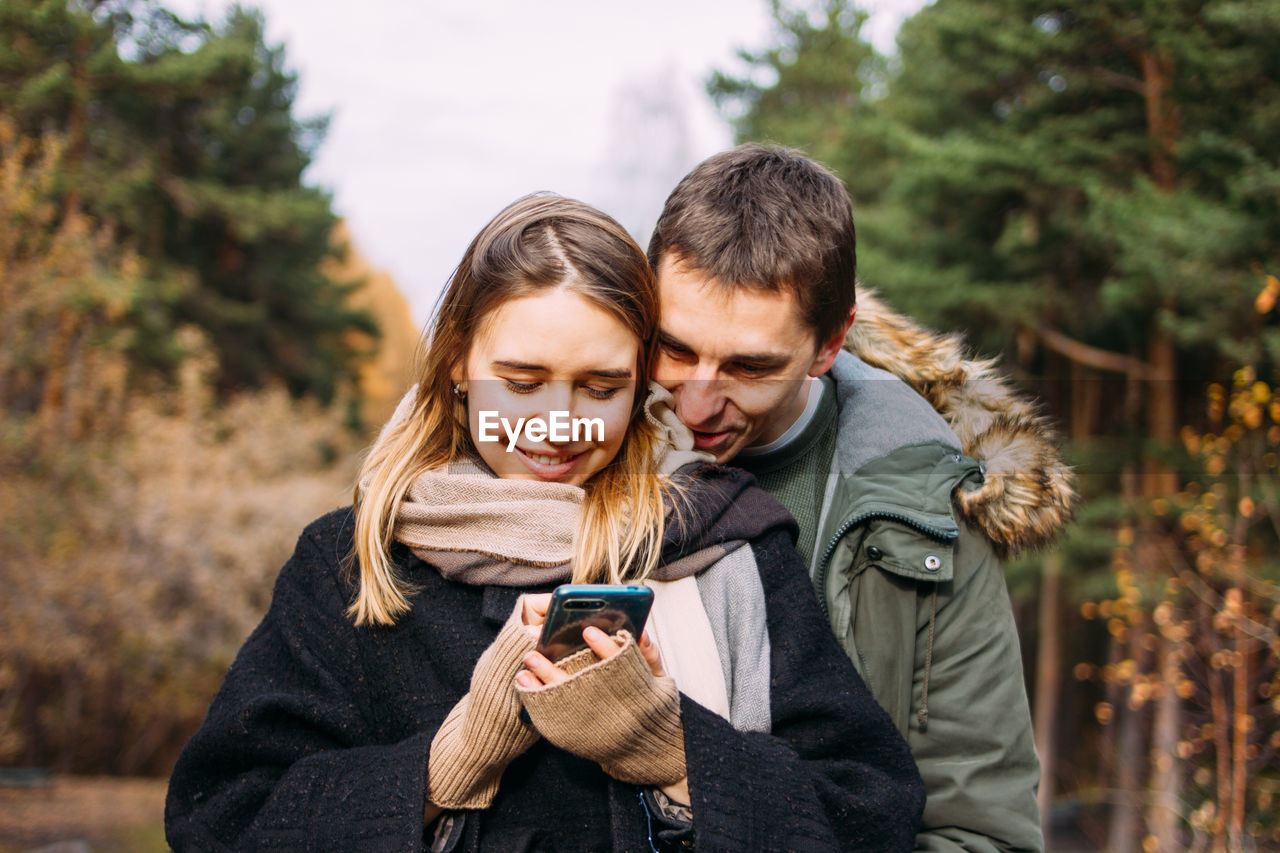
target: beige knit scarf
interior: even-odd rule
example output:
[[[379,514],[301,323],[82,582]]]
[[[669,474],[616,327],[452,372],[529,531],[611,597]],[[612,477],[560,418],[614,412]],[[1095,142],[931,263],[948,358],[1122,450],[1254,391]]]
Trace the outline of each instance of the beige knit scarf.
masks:
[[[474,585],[530,586],[554,583],[570,579],[575,537],[585,493],[581,487],[549,482],[497,478],[478,458],[457,459],[445,467],[424,472],[415,479],[397,510],[393,538],[409,546],[417,556],[437,567],[447,577]],[[692,435],[675,417],[670,393],[653,382],[645,406],[645,416],[659,431],[659,470],[667,475],[689,462],[710,461],[707,455],[693,450]],[[416,392],[414,387],[404,397],[384,431],[408,415]],[[695,561],[673,573],[674,578],[700,568],[703,561]]]

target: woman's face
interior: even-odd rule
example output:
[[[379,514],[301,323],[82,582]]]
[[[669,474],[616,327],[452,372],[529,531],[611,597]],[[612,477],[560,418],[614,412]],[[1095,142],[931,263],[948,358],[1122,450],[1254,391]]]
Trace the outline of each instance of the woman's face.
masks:
[[[464,368],[455,372],[454,381],[466,380],[469,435],[483,460],[501,478],[555,481],[580,486],[609,463],[619,451],[629,425],[641,342],[618,319],[573,291],[562,287],[507,301],[490,316],[471,347]]]

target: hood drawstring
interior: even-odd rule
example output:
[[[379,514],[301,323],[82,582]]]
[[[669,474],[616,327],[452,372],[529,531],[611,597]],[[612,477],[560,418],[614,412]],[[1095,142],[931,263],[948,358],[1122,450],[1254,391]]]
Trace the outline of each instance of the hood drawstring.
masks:
[[[918,711],[918,718],[919,730],[923,733],[928,731],[928,708],[927,704],[936,621],[938,584],[934,583],[933,588],[926,653],[926,658],[923,678],[922,695],[920,707]]]

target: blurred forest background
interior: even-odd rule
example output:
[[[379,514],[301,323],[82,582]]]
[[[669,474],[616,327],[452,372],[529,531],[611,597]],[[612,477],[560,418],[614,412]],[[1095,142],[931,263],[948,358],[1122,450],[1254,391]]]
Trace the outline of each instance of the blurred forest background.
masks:
[[[861,281],[934,329],[964,331],[976,352],[996,356],[1059,424],[1085,500],[1059,548],[1008,565],[1044,772],[1040,794],[1054,850],[1280,850],[1280,278],[1280,6],[1270,0],[1146,3],[1087,0],[938,0],[904,23],[894,56],[879,55],[860,34],[866,14],[848,1],[773,3],[774,41],[708,81],[709,93],[743,139],[794,144],[839,172],[855,198]],[[148,0],[0,0],[0,584],[0,765],[82,774],[164,775],[203,713],[236,649],[266,608],[274,575],[306,520],[348,500],[358,453],[404,386],[417,334],[402,296],[350,247],[328,197],[301,178],[324,134],[324,122],[294,114],[295,79],[255,12],[239,9],[217,25],[183,20]]]

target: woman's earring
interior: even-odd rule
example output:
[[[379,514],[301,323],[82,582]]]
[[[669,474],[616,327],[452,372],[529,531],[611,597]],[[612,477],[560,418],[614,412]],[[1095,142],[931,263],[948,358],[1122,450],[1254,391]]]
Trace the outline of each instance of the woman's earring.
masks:
[[[452,389],[455,396],[459,401],[465,403],[467,395],[467,390],[463,382],[459,382],[454,384]]]

